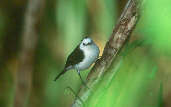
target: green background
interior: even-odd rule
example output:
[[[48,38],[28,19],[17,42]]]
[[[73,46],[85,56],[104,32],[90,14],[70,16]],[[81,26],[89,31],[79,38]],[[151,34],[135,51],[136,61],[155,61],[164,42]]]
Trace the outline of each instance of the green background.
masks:
[[[36,47],[32,77],[32,87],[26,102],[26,106],[31,107],[35,107],[39,106],[44,107],[70,107],[76,96],[66,87],[70,87],[77,93],[80,87],[81,83],[76,71],[73,70],[68,72],[55,82],[53,81],[55,77],[63,68],[67,57],[78,44],[85,35],[91,36],[98,45],[102,53],[105,43],[109,38],[116,23],[127,1],[121,0],[122,1],[116,0],[46,0],[41,19],[38,40]],[[106,73],[101,82],[89,99],[85,102],[85,106],[90,107],[167,107],[171,107],[171,93],[171,33],[171,0],[146,0],[141,10],[141,17],[129,41],[118,57],[117,63],[112,64],[109,70],[116,73],[112,76]],[[21,41],[25,11],[27,6],[27,1],[19,0],[5,1],[0,1],[0,107],[13,107],[16,83],[15,84],[16,76],[16,72],[18,72],[20,49],[21,51]],[[85,80],[90,69],[80,72]]]

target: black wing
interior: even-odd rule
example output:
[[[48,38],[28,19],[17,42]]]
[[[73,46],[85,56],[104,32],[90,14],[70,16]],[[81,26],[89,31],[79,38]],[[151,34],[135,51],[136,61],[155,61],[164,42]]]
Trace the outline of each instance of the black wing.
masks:
[[[80,50],[79,45],[74,49],[74,50],[68,57],[66,62],[65,67],[66,68],[69,66],[77,64],[83,60],[84,56],[84,54],[82,50]]]

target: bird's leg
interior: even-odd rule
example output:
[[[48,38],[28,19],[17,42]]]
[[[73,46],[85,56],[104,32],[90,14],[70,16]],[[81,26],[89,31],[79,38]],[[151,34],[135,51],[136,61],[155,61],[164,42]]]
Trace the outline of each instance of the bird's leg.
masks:
[[[82,78],[79,70],[77,70],[79,76],[84,86],[89,89],[89,88],[86,84]]]

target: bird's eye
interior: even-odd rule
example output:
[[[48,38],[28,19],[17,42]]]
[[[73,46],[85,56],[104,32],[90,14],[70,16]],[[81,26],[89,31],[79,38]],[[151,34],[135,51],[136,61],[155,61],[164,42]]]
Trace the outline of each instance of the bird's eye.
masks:
[[[84,42],[83,45],[86,45]]]

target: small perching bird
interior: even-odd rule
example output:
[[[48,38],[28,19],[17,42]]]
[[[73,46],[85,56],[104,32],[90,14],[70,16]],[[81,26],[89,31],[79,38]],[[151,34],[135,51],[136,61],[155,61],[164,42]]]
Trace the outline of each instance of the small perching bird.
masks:
[[[87,69],[97,60],[99,56],[99,52],[100,52],[98,47],[90,37],[85,37],[81,42],[68,57],[63,71],[60,73],[58,75],[55,79],[55,81],[62,75],[66,72],[72,69],[78,70],[77,71],[77,72],[80,77],[81,81],[82,79],[83,84],[84,82],[80,74],[80,71],[83,70]]]

